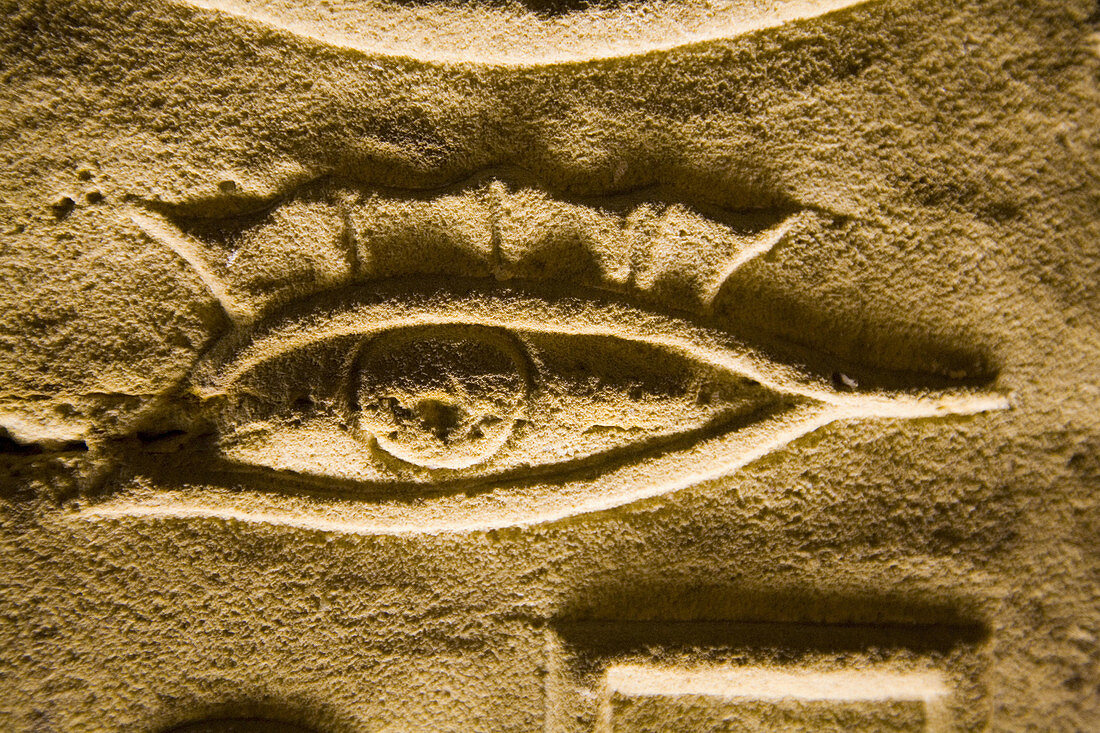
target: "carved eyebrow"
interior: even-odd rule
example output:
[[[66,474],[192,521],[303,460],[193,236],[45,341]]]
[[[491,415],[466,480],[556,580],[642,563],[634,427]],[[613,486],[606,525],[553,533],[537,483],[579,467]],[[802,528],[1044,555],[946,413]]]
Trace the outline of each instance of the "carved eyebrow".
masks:
[[[692,283],[694,303],[704,312],[710,309],[726,281],[749,263],[773,250],[814,212],[787,200],[764,207],[753,197],[747,211],[695,204],[666,186],[654,185],[603,195],[558,197],[536,183],[526,187],[506,188],[531,176],[500,169],[484,169],[460,181],[428,190],[365,186],[325,175],[266,198],[242,196],[234,192],[175,203],[135,199],[128,217],[142,232],[182,258],[221,305],[230,321],[239,326],[254,322],[265,309],[239,297],[228,266],[222,264],[196,230],[216,229],[222,237],[264,222],[288,204],[303,200],[329,207],[329,217],[340,217],[340,248],[347,265],[347,276],[333,285],[347,284],[380,274],[363,271],[359,246],[371,262],[406,254],[386,242],[359,234],[352,220],[357,211],[373,205],[433,206],[447,201],[465,203],[464,209],[484,208],[485,243],[462,250],[462,255],[476,260],[486,276],[507,279],[524,276],[509,271],[551,241],[526,242],[527,252],[516,250],[510,239],[510,256],[516,259],[507,266],[502,256],[502,226],[543,216],[549,236],[568,241],[571,251],[554,253],[558,259],[601,260],[596,270],[614,266],[623,282],[589,283],[612,290],[651,290],[670,280]],[[662,251],[660,225],[673,223],[669,217],[680,216],[680,236],[685,224],[709,228],[687,253]],[[619,230],[621,241],[586,240],[587,229],[602,224]],[[412,216],[394,229],[412,242],[422,224]],[[420,237],[416,245],[445,257],[450,241],[440,243]],[[458,229],[469,223],[460,219],[427,224]]]
[[[382,60],[398,58],[426,63],[460,63],[499,66],[536,66],[573,64],[627,57],[730,38],[841,12],[875,0],[787,0],[783,2],[742,2],[727,0],[699,3],[682,0],[644,0],[635,3],[616,0],[519,0],[513,4],[437,4],[426,2],[376,2],[368,13],[358,3],[346,9],[335,2],[321,20],[305,3],[276,3],[269,0],[181,0],[181,4],[231,17],[238,22],[262,25],[333,48],[358,52]],[[469,33],[469,23],[477,22],[478,34]],[[570,23],[560,22],[565,15]]]

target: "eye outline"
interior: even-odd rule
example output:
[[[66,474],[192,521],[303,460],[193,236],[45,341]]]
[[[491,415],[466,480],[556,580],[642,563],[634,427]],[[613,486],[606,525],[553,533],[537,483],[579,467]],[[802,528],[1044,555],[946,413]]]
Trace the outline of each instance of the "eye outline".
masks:
[[[1002,395],[968,387],[955,390],[924,390],[922,394],[879,392],[857,394],[834,391],[826,378],[808,379],[790,365],[776,364],[727,333],[677,316],[656,313],[599,290],[581,289],[568,293],[559,288],[541,294],[531,288],[465,283],[456,289],[452,278],[447,284],[410,294],[408,283],[390,282],[342,289],[302,301],[254,325],[229,333],[202,358],[193,373],[193,386],[208,399],[218,399],[224,386],[264,359],[362,327],[365,313],[388,312],[390,319],[367,321],[375,332],[395,326],[468,323],[474,315],[502,327],[506,323],[534,326],[533,314],[516,315],[518,302],[533,306],[542,317],[554,314],[573,325],[579,334],[623,336],[627,313],[639,317],[631,332],[636,337],[656,333],[662,346],[689,350],[688,358],[698,358],[700,345],[708,351],[712,363],[750,367],[775,390],[808,398],[792,406],[670,450],[623,461],[593,475],[534,471],[470,481],[444,482],[434,490],[410,495],[355,492],[356,483],[290,475],[270,468],[242,465],[222,474],[222,480],[198,485],[259,492],[298,506],[293,516],[194,505],[194,498],[179,496],[168,501],[132,504],[126,501],[96,510],[97,517],[118,514],[190,516],[232,516],[370,534],[418,534],[426,532],[477,531],[537,525],[624,506],[730,477],[743,467],[832,422],[853,419],[937,417],[1003,409],[1009,405]],[[303,496],[320,496],[329,501],[323,511],[299,503]],[[576,318],[587,304],[587,322]],[[261,347],[279,344],[275,352]],[[190,491],[191,482],[177,484]],[[355,304],[342,310],[333,305]],[[218,380],[218,363],[225,367]],[[670,323],[680,330],[669,334]]]
[[[345,388],[336,392],[345,414],[352,409],[347,382],[363,341],[392,331],[437,327],[483,327],[504,330],[528,349],[523,333],[539,332],[551,336],[591,336],[667,348],[679,339],[657,339],[638,334],[623,335],[624,313],[649,317],[653,331],[658,333],[668,323],[685,323],[678,319],[645,310],[597,289],[581,289],[589,298],[561,298],[561,292],[535,294],[532,289],[498,285],[486,288],[479,279],[469,279],[458,300],[453,291],[441,286],[409,296],[409,284],[394,282],[343,289],[338,299],[358,305],[359,309],[340,309],[328,322],[328,330],[318,325],[316,316],[320,309],[310,307],[316,300],[330,300],[332,292],[294,303],[285,318],[277,314],[257,324],[258,329],[244,328],[226,335],[195,367],[191,389],[203,399],[219,403],[234,383],[260,365],[318,343],[349,337],[361,337],[343,363],[340,379]],[[783,389],[761,384],[778,398],[747,415],[723,415],[669,435],[647,438],[580,458],[519,467],[481,476],[457,476],[447,468],[431,469],[431,481],[415,482],[397,478],[385,481],[338,478],[234,461],[232,472],[238,475],[259,475],[275,481],[284,480],[301,487],[339,485],[339,492],[370,500],[381,495],[397,499],[461,492],[488,493],[503,485],[518,486],[611,462],[617,468],[642,462],[648,453],[710,433],[737,432],[763,412],[769,415],[794,397],[802,404],[812,401]],[[583,303],[596,318],[587,327],[575,330],[540,328],[548,322],[576,325],[577,306]],[[540,309],[541,317],[502,319],[501,313]],[[708,364],[745,380],[757,381],[726,365]],[[681,359],[705,363],[689,348],[681,348]],[[618,307],[609,310],[608,301],[618,300]],[[455,307],[458,302],[475,308]],[[267,348],[274,341],[278,349]]]
[[[393,331],[437,327],[481,327],[503,330],[529,350],[521,334],[535,332],[553,336],[585,336],[614,339],[670,349],[687,361],[701,361],[684,339],[657,336],[670,323],[687,324],[679,319],[653,312],[597,289],[579,288],[574,296],[562,298],[561,288],[539,293],[537,288],[494,285],[486,288],[481,279],[467,279],[459,293],[441,284],[410,294],[412,283],[423,283],[424,277],[411,282],[391,281],[342,289],[339,293],[327,292],[297,302],[255,324],[229,332],[193,368],[190,389],[204,401],[219,402],[239,379],[260,365],[318,343],[349,337],[361,338],[344,362],[340,379],[346,388],[336,391],[346,412],[352,408],[347,382],[360,349],[368,339]],[[244,463],[234,465],[236,474],[257,473],[274,480],[278,475],[300,486],[339,484],[352,494],[368,487],[394,486],[396,499],[411,491],[419,496],[458,492],[488,493],[503,485],[518,486],[568,472],[574,464],[597,465],[607,461],[631,466],[647,449],[688,438],[714,426],[704,423],[647,444],[646,439],[580,459],[549,463],[485,476],[457,478],[447,469],[435,469],[431,485],[395,480],[384,482],[336,479]],[[646,317],[650,328],[632,334],[623,332],[629,315]],[[714,359],[709,365],[746,379],[754,378]],[[803,397],[783,388],[761,383],[778,397]],[[330,301],[335,298],[352,308],[314,307],[317,301]],[[576,328],[579,307],[593,317],[583,328]],[[745,422],[738,416],[721,421],[738,426],[729,428],[735,433]],[[503,314],[527,311],[524,317],[506,318]],[[544,328],[547,323],[559,325],[558,329]],[[371,499],[377,494],[365,493],[362,498]],[[699,338],[708,332],[696,328]]]

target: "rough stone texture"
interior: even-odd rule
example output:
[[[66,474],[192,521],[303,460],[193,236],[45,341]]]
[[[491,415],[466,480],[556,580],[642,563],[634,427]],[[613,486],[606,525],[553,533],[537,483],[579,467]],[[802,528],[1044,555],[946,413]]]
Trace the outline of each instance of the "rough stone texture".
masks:
[[[801,2],[406,2],[4,0],[0,9],[0,729],[15,731],[163,731],[204,719],[260,718],[323,732],[606,730],[722,730],[787,720],[806,729],[1098,730],[1100,719],[1100,10],[1076,0]],[[293,730],[237,721],[221,730]]]

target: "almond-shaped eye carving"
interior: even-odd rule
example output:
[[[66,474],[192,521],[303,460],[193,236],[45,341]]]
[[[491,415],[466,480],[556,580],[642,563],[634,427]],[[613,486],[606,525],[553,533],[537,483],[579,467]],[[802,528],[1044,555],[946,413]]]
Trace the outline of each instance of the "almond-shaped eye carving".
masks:
[[[344,315],[317,330],[315,339],[290,346],[285,339],[297,329],[282,327],[245,348],[256,355],[233,363],[235,373],[212,392],[219,454],[231,462],[321,479],[332,478],[384,491],[387,485],[437,486],[451,481],[550,474],[579,464],[592,471],[602,463],[619,464],[739,425],[813,399],[774,388],[640,333],[613,333],[612,323],[576,328],[537,300],[504,294],[482,298],[482,311],[455,315],[445,305],[405,304],[400,311],[415,309],[414,319],[445,322],[409,324],[407,318],[388,319],[384,304],[352,306]],[[602,306],[587,304],[593,314]]]
[[[129,213],[134,225],[187,262],[221,305],[232,327],[196,364],[182,393],[172,392],[152,437],[167,436],[168,448],[137,435],[138,450],[124,460],[115,507],[95,511],[240,516],[380,533],[483,529],[549,521],[630,503],[733,476],[742,467],[833,421],[966,414],[1007,407],[983,370],[950,366],[983,363],[914,344],[913,371],[889,371],[812,352],[764,336],[747,345],[726,310],[728,284],[745,267],[802,231],[826,226],[824,216],[789,202],[728,210],[689,205],[668,186],[584,199],[559,199],[515,171],[487,170],[432,196],[400,196],[335,179],[321,178],[242,212],[248,201],[203,201],[169,206],[149,200]]]
[[[529,484],[541,496],[591,491],[589,499],[617,503],[616,494],[639,487],[660,491],[652,476],[677,484],[699,480],[699,470],[726,472],[830,421],[847,418],[924,416],[978,411],[1001,405],[1001,398],[964,389],[955,391],[859,392],[769,360],[721,331],[600,296],[540,294],[511,287],[411,290],[396,283],[386,287],[349,289],[302,304],[227,337],[197,367],[191,380],[215,429],[210,444],[226,471],[259,470],[248,482],[277,488],[287,481],[327,485],[350,497],[385,501],[458,492],[484,494],[504,485],[514,494]]]

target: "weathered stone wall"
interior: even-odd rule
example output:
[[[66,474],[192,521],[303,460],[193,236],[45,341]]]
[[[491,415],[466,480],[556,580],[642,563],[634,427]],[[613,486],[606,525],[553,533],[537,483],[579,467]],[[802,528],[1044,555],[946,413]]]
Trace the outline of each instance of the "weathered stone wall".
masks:
[[[0,729],[15,731],[164,731],[206,720],[197,730],[312,731],[1097,730],[1100,726],[1100,18],[1094,2],[895,0],[541,2],[228,0],[129,2],[0,2]]]

